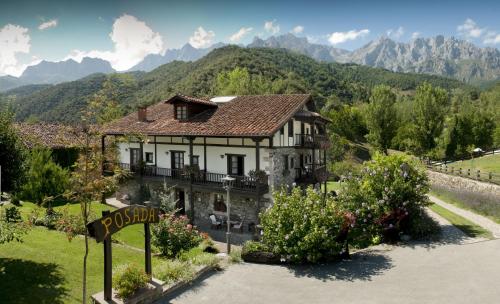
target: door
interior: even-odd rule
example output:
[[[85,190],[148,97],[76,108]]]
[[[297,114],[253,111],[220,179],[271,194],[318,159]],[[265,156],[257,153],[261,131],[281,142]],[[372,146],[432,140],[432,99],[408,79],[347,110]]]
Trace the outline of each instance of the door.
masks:
[[[178,211],[179,209],[178,213],[184,215],[185,213],[185,193],[184,191],[180,189],[176,189],[176,205],[175,207]]]
[[[140,155],[140,149],[136,148],[130,148],[130,170],[135,172],[139,165]]]
[[[240,155],[227,155],[228,163],[228,167],[227,174],[235,176],[243,176],[244,174],[244,156]]]
[[[183,169],[184,165],[184,152],[180,151],[172,151],[171,154],[171,163],[172,173],[172,177],[176,178],[180,178],[182,175],[181,169]]]

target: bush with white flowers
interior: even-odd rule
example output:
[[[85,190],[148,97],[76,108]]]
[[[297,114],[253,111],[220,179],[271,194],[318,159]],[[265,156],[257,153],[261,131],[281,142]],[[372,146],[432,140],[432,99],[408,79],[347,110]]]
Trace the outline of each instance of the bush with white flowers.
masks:
[[[376,154],[372,160],[365,163],[362,172],[356,176],[350,176],[346,179],[339,196],[338,200],[343,209],[352,211],[356,219],[356,224],[350,232],[350,238],[361,247],[384,241],[389,242],[398,241],[401,234],[412,234],[412,225],[416,225],[419,220],[426,216],[424,212],[424,207],[429,205],[429,201],[426,195],[429,189],[427,176],[424,169],[413,159],[408,156],[399,154],[386,156],[381,154]]]
[[[325,200],[323,195],[309,187],[304,195],[299,187],[294,187],[289,194],[285,189],[274,193],[274,202],[273,206],[261,214],[261,222],[263,229],[262,241],[271,251],[282,256],[284,260],[291,262],[316,262],[338,256],[342,250],[345,238],[342,240],[342,235],[346,236],[351,222],[351,217],[339,208],[333,198],[329,197]]]

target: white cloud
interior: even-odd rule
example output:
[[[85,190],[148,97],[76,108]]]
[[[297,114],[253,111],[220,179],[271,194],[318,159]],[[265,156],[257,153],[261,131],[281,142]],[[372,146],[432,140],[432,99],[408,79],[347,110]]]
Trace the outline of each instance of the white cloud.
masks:
[[[416,39],[421,36],[421,33],[419,32],[413,32],[411,36],[411,39]]]
[[[240,40],[247,34],[253,30],[253,28],[251,27],[247,27],[249,28],[242,27],[239,31],[230,36],[229,40],[233,42],[236,42]]]
[[[56,19],[54,19],[49,21],[41,23],[38,27],[39,30],[44,30],[49,28],[56,27],[58,24],[58,20]]]
[[[193,47],[198,48],[202,48],[207,47],[212,43],[214,36],[215,38],[215,34],[212,30],[207,31],[202,27],[200,26],[199,28],[195,30],[194,35],[189,38],[189,42]]]
[[[485,36],[485,37],[483,41],[486,44],[499,44],[500,42],[500,35],[493,31],[489,31]]]
[[[268,33],[272,34],[276,34],[280,32],[280,27],[277,23],[276,25],[276,20],[272,20],[274,21],[266,21],[264,24],[264,28]]]
[[[15,76],[19,76],[22,72],[24,70],[23,65],[19,65],[17,57],[18,53],[29,53],[31,45],[30,44],[30,37],[28,33],[28,29],[18,25],[8,24],[0,29],[0,74],[9,74]]]
[[[127,70],[141,61],[149,54],[162,54],[165,52],[163,38],[159,33],[155,32],[144,22],[131,15],[124,14],[114,21],[112,31],[109,35],[114,44],[114,51],[108,51],[93,50],[89,51],[74,50],[63,60],[72,59],[77,61],[81,61],[83,57],[101,58],[110,62],[113,68],[119,71]]]
[[[467,18],[464,23],[464,24],[458,26],[457,29],[458,33],[466,38],[466,39],[477,38],[481,37],[485,31],[485,28],[480,28],[472,19],[468,18]]]
[[[367,29],[363,29],[363,30],[356,31],[358,30],[353,30],[345,32],[335,32],[330,35],[329,36],[328,40],[332,45],[343,43],[349,40],[354,40],[365,36],[369,34],[371,32]]]
[[[298,25],[292,29],[292,33],[297,34],[299,34],[303,32],[304,31],[304,27],[300,25]]]
[[[404,28],[401,26],[395,30],[391,29],[387,30],[388,31],[386,33],[389,38],[397,39],[396,40],[400,38],[404,35]]]

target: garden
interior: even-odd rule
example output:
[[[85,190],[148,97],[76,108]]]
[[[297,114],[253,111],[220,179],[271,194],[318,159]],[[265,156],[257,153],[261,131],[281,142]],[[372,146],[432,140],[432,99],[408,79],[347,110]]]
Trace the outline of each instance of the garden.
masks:
[[[417,161],[405,155],[389,155],[376,154],[372,160],[364,163],[364,167],[359,174],[351,174],[342,181],[338,195],[325,194],[310,187],[304,191],[297,187],[290,189],[282,189],[274,194],[274,205],[261,214],[262,237],[259,242],[246,242],[242,251],[242,257],[245,261],[267,263],[312,263],[333,261],[349,256],[349,249],[359,249],[382,243],[395,243],[412,239],[426,239],[438,233],[440,227],[424,210],[430,203],[426,195],[430,188],[425,171]]]

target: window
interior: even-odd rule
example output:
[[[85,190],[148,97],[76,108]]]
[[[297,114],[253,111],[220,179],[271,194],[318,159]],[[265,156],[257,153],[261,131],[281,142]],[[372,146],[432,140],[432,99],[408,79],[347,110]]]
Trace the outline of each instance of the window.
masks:
[[[171,156],[172,154],[171,164],[172,169],[182,169],[184,166],[184,152],[180,151],[172,151]]]
[[[289,137],[293,137],[293,119],[289,121],[288,124],[288,135]]]
[[[187,118],[187,106],[185,105],[177,105],[176,108],[176,118],[179,120],[186,120]]]
[[[195,155],[192,156],[191,165],[194,165],[199,166],[199,156]]]
[[[284,125],[280,130],[280,135],[284,135]]]
[[[290,167],[292,170],[295,166],[295,158],[293,157],[291,157],[290,162]]]
[[[234,175],[243,176],[244,174],[244,156],[242,155],[232,155],[228,154],[227,156],[228,162],[228,174],[230,175]]]
[[[224,202],[224,198],[222,194],[215,194],[214,199],[214,211],[223,212],[227,212],[227,208]]]
[[[145,155],[146,163],[153,163],[154,161],[153,157],[153,153],[151,152],[146,152]]]
[[[284,159],[283,158],[284,164],[284,170],[288,170],[289,168],[289,164],[288,155],[283,155]]]

